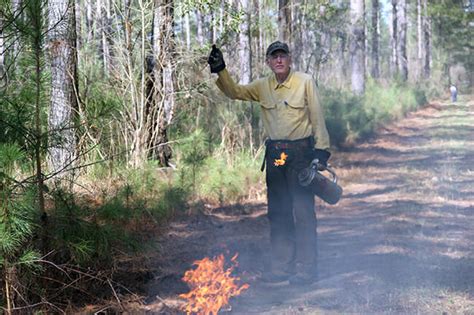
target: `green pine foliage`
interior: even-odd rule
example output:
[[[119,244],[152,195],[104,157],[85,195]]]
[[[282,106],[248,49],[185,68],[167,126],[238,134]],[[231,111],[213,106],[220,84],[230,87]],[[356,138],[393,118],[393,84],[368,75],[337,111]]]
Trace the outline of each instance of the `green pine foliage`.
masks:
[[[40,263],[40,253],[31,246],[31,241],[36,229],[34,202],[34,198],[31,190],[23,186],[15,179],[19,168],[18,166],[23,162],[25,156],[19,147],[14,144],[0,144],[0,264],[2,279],[5,288],[4,297],[6,305],[11,305],[15,298],[15,294],[11,288],[24,288],[26,283],[31,280],[31,275],[41,271],[42,267]]]
[[[24,243],[33,233],[33,218],[32,213],[33,211],[30,196],[24,192],[22,188],[18,186],[18,182],[15,180],[16,164],[24,158],[24,155],[16,145],[8,144],[0,144],[0,176],[1,210],[0,233],[0,254],[2,259],[7,259],[16,255],[18,250],[21,250]]]

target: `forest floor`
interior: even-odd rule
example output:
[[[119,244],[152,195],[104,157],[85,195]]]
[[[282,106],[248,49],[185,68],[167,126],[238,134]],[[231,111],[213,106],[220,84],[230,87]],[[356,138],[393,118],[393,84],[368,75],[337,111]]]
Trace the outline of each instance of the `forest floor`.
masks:
[[[319,279],[310,286],[293,286],[286,283],[275,285],[264,284],[260,279],[265,261],[268,260],[269,231],[265,200],[230,207],[210,208],[193,215],[177,218],[157,241],[160,249],[151,256],[154,277],[146,284],[148,293],[141,303],[129,303],[126,307],[134,313],[161,314],[183,314],[180,310],[184,302],[178,295],[190,291],[181,278],[195,260],[224,253],[228,259],[237,252],[239,265],[234,274],[250,286],[241,295],[230,300],[230,306],[219,314],[451,314],[474,314],[474,98],[465,96],[459,103],[435,102],[380,130],[370,139],[333,154],[332,165],[337,172],[344,190],[343,198],[336,206],[330,206],[320,203],[317,211],[318,227]]]

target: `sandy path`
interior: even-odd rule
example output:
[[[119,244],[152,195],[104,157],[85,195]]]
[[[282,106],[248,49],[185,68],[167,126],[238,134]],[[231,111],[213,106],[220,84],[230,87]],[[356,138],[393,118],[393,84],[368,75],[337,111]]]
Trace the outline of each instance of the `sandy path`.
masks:
[[[232,309],[228,314],[338,314],[342,313],[371,314],[474,314],[474,101],[453,105],[440,103],[427,107],[384,129],[371,139],[347,151],[336,154],[333,162],[345,191],[344,197],[337,206],[322,206],[318,213],[319,280],[310,286],[296,287],[288,285],[267,286],[257,280],[263,269],[263,262],[269,257],[265,250],[268,243],[268,225],[265,215],[265,204],[254,204],[238,207],[215,209],[209,214],[184,218],[173,223],[166,237],[159,243],[164,255],[157,258],[155,279],[149,283],[149,298],[142,310],[159,314],[178,314],[177,307],[182,303],[176,296],[188,290],[180,280],[185,270],[189,269],[193,260],[228,252],[230,256],[239,251],[240,266],[237,271],[244,282],[250,283],[250,289],[231,301]]]

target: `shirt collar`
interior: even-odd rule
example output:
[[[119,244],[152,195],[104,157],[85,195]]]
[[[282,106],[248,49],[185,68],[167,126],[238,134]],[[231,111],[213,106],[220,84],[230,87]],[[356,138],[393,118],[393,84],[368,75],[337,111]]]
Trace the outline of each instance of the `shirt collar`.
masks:
[[[292,79],[294,71],[290,68],[290,71],[288,76],[284,82],[280,84],[276,79],[275,75],[273,74],[270,78],[271,85],[273,88],[275,90],[280,87],[291,88]]]

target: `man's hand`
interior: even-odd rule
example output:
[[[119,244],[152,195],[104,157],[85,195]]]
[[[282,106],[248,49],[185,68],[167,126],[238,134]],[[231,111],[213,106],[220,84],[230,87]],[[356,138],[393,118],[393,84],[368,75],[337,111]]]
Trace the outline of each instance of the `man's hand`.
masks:
[[[313,152],[313,158],[317,158],[319,160],[319,164],[324,165],[322,166],[327,167],[327,163],[329,158],[331,154],[329,151],[322,149],[314,149]]]
[[[210,66],[211,73],[217,73],[221,71],[226,67],[223,56],[222,52],[215,46],[217,45],[213,45],[210,54],[208,58],[208,63]]]

